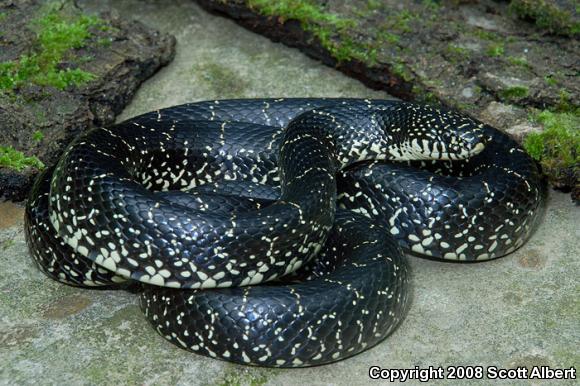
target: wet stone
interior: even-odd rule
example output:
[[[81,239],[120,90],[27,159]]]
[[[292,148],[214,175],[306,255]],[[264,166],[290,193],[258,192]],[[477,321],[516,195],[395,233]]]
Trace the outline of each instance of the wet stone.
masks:
[[[88,297],[81,295],[76,295],[72,295],[66,296],[51,304],[42,313],[45,318],[50,319],[63,319],[68,317],[79,313],[89,306],[93,302]]]
[[[533,354],[529,355],[526,355],[512,360],[508,362],[507,367],[511,368],[524,367],[530,369],[535,366],[550,366],[552,365],[550,360],[542,355],[538,354]]]
[[[24,213],[24,209],[21,205],[10,202],[0,202],[0,229],[5,229],[21,223],[23,219]]]
[[[540,269],[544,267],[547,259],[545,255],[541,254],[540,250],[534,249],[528,249],[527,253],[523,254],[519,257],[517,261],[519,266],[530,269]]]

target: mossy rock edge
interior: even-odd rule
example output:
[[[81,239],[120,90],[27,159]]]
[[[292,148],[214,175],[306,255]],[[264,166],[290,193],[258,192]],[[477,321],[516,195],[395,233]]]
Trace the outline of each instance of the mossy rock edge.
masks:
[[[111,124],[131,99],[140,84],[173,58],[175,53],[175,38],[151,29],[136,21],[121,20],[108,14],[98,15],[85,14],[71,1],[45,2],[35,1],[0,3],[1,24],[0,29],[0,138],[0,199],[23,200],[34,177],[42,167],[52,165],[69,142],[80,133],[96,126]]]

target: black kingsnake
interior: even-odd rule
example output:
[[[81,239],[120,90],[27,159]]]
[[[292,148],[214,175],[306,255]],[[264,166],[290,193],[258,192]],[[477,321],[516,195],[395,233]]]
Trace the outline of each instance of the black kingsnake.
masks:
[[[399,248],[427,257],[451,260],[486,260],[506,255],[523,244],[537,221],[542,198],[539,172],[535,164],[513,140],[495,129],[455,112],[403,102],[348,99],[266,99],[210,101],[177,106],[145,114],[108,128],[94,129],[77,138],[54,167],[44,172],[35,183],[26,210],[27,242],[41,270],[56,280],[78,286],[111,286],[129,279],[146,283],[140,302],[148,319],[161,335],[177,345],[200,354],[246,364],[287,367],[307,366],[332,362],[355,354],[383,340],[401,321],[409,304],[407,264]]]

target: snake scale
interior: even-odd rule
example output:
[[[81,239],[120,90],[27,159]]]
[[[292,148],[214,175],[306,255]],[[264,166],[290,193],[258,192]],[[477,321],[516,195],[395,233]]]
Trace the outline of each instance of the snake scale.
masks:
[[[203,355],[246,364],[281,367],[301,367],[333,362],[356,354],[380,342],[399,325],[409,306],[409,269],[401,251],[441,260],[486,260],[506,255],[525,243],[538,220],[542,201],[542,184],[537,166],[515,142],[499,131],[457,112],[418,104],[385,100],[294,98],[223,100],[186,104],[147,113],[112,126],[88,131],[70,144],[56,165],[42,173],[34,184],[26,210],[26,234],[31,253],[41,270],[55,280],[79,287],[116,286],[129,280],[143,283],[140,303],[148,320],[161,335],[178,346]]]

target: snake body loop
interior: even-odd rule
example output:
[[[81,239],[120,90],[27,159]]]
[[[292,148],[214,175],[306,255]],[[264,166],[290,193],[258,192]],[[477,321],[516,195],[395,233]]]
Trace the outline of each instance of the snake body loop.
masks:
[[[111,127],[92,130],[71,143],[55,167],[44,172],[35,183],[26,211],[27,242],[41,270],[56,280],[78,286],[114,285],[129,279],[147,284],[140,303],[149,321],[161,335],[181,347],[205,355],[241,363],[269,366],[296,367],[327,363],[351,356],[381,341],[400,323],[408,306],[408,268],[399,248],[427,257],[455,260],[484,260],[503,256],[521,246],[534,228],[542,201],[542,187],[537,167],[516,143],[497,130],[454,112],[404,102],[309,98],[299,99],[227,100],[186,104],[145,114]]]

